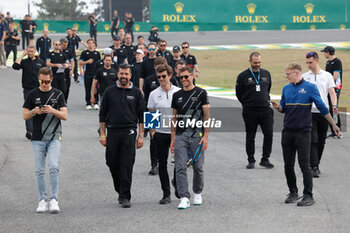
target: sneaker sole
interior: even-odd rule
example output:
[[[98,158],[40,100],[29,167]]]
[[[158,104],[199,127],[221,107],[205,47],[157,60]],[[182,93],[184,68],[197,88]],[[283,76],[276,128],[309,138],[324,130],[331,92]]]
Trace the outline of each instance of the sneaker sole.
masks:
[[[184,207],[186,208],[182,207],[178,207],[178,209],[182,210],[190,208],[191,207]]]
[[[202,205],[202,203],[198,204],[200,203],[193,203],[193,205],[198,206]]]
[[[57,214],[61,211],[57,210],[51,210],[50,213],[53,214]]]
[[[316,202],[314,201],[311,202],[307,204],[303,205],[302,205],[298,203],[297,206],[302,207],[306,206],[310,206],[314,204]]]

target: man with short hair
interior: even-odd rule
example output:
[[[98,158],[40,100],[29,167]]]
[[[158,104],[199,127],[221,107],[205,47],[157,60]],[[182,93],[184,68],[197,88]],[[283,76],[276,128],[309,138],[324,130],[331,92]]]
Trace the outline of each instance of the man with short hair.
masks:
[[[101,59],[100,54],[96,49],[96,45],[94,40],[91,38],[87,40],[88,48],[87,50],[83,51],[80,57],[79,63],[80,67],[80,73],[85,75],[84,76],[85,96],[86,106],[86,110],[93,110],[91,109],[98,110],[99,108],[98,101],[98,97],[97,93],[95,96],[96,102],[92,107],[91,98],[91,90],[93,79],[95,72],[95,66],[97,62]],[[83,69],[84,66],[84,71]]]
[[[109,87],[104,92],[99,115],[100,127],[101,136],[99,140],[102,145],[106,147],[106,163],[112,175],[115,191],[119,194],[118,201],[122,208],[130,208],[131,188],[133,167],[135,160],[135,143],[137,148],[143,147],[143,117],[144,103],[142,95],[139,89],[135,87],[130,83],[131,75],[130,65],[126,64],[121,64],[117,75],[118,79],[117,84]],[[137,140],[136,134],[137,124],[139,129]]]
[[[168,64],[172,64],[173,56],[170,52],[166,50],[167,44],[168,43],[164,40],[161,40],[158,42],[159,48],[156,55],[159,56],[160,56],[166,59]]]
[[[145,41],[143,36],[141,35],[140,34],[137,38],[137,41],[138,45],[145,44]]]
[[[115,62],[119,65],[124,63],[128,64],[128,56],[126,50],[125,50],[121,47],[122,45],[122,41],[120,37],[119,36],[115,36],[113,39],[113,45],[109,47],[114,50],[113,55],[114,55],[113,60]]]
[[[111,35],[112,39],[117,35],[120,21],[118,14],[118,12],[119,11],[115,10],[113,12],[113,17],[112,19],[110,29],[111,27]]]
[[[104,59],[100,59],[100,60],[96,62],[95,69],[95,74],[96,72],[96,71],[104,66]],[[104,56],[112,56],[112,58],[114,57],[113,49],[109,48],[106,48],[103,53]],[[117,70],[118,70],[118,65],[117,63],[113,61],[113,59],[112,60],[112,62],[111,67]]]
[[[3,16],[0,15],[0,68],[7,68],[6,63],[6,57],[5,52],[4,41],[6,36],[6,32],[4,24],[1,22],[4,20]]]
[[[61,51],[61,44],[59,40],[55,40],[53,44],[54,44],[54,51],[50,52],[46,60],[46,65],[51,68],[53,73],[53,77],[52,86],[62,91],[64,95],[66,95],[67,87],[66,80],[64,72],[66,71],[64,70],[70,67],[70,65],[68,59],[65,54]]]
[[[74,78],[75,82],[79,82],[78,79],[79,75],[77,70],[78,68],[77,57],[77,53],[76,51],[79,47],[79,41],[81,41],[80,37],[76,35],[75,37],[74,35],[74,31],[76,34],[77,29],[75,28],[67,28],[66,31],[67,35],[66,37],[68,41],[68,44],[67,48],[70,49],[74,57],[74,63],[77,65],[75,65],[73,73],[74,73]]]
[[[136,60],[132,65],[132,76],[131,81],[135,87],[139,88],[139,81],[141,73],[141,68],[144,56],[144,54],[143,50],[139,49],[137,49],[135,55]]]
[[[204,171],[203,167],[204,163],[204,151],[206,151],[208,144],[208,139],[209,129],[202,124],[202,127],[197,127],[198,123],[208,121],[210,117],[210,107],[207,92],[193,84],[194,75],[192,67],[186,66],[181,69],[180,74],[180,78],[184,88],[173,94],[172,104],[173,114],[171,128],[171,152],[174,153],[175,158],[176,180],[177,191],[178,195],[181,199],[178,209],[186,209],[190,207],[190,202],[189,200],[191,196],[188,190],[187,165],[189,150],[193,156],[192,162],[193,168],[193,190],[194,194],[193,205],[202,205],[202,198],[201,194],[204,186]],[[187,122],[191,122],[196,121],[195,127],[186,127]]]
[[[144,82],[146,78],[150,76],[155,74],[154,66],[154,62],[156,58],[156,52],[157,46],[156,48],[156,43],[152,42],[150,42],[148,46],[148,52],[149,56],[144,58],[144,60],[141,67],[141,74],[140,78],[139,87],[143,94],[144,85]]]
[[[153,90],[150,94],[147,107],[149,111],[160,111],[162,115],[162,120],[165,122],[170,122],[172,113],[171,105],[172,97],[174,93],[180,90],[180,88],[173,85],[170,81],[172,74],[173,70],[168,64],[163,64],[156,67],[157,76],[156,76],[160,85],[157,89]],[[163,193],[163,197],[159,202],[159,204],[167,204],[171,202],[170,194],[170,184],[169,177],[167,169],[167,164],[171,139],[171,128],[162,127],[162,128],[153,130],[152,129],[150,133],[155,142],[157,149],[157,156],[159,163],[159,176]]]
[[[182,46],[182,50],[181,59],[185,61],[187,65],[195,69],[196,75],[196,77],[199,77],[200,72],[199,69],[195,56],[189,54],[190,47],[189,49],[189,44],[188,42],[184,42],[180,45]]]
[[[61,140],[62,133],[61,120],[67,120],[67,108],[63,94],[60,90],[51,87],[51,83],[53,79],[52,72],[47,66],[39,70],[39,80],[40,86],[30,91],[23,105],[23,119],[28,120],[33,118],[33,125],[32,146],[34,157],[36,180],[39,196],[39,204],[36,210],[37,213],[42,213],[48,210],[52,213],[59,213],[60,209],[58,205],[59,171],[59,164]],[[45,171],[46,169],[46,159],[47,157],[50,176],[50,185],[49,189],[50,193],[50,197],[48,198],[46,187]]]
[[[317,52],[309,52],[306,56],[306,64],[310,70],[302,75],[302,78],[311,83],[316,84],[317,87],[323,102],[329,109],[327,95],[329,94],[332,104],[332,108],[333,112],[338,113],[336,96],[334,88],[335,84],[332,76],[330,73],[320,69],[319,64],[319,58]],[[315,105],[313,105],[312,110],[312,126],[311,137],[310,160],[310,165],[313,178],[314,177],[319,177],[320,173],[319,169],[319,165],[323,152],[327,135],[328,127],[328,122],[322,115]]]
[[[182,84],[180,77],[180,72],[182,68],[186,66],[186,65],[185,61],[181,60],[178,60],[175,64],[174,71],[175,71],[173,76],[173,80],[175,80],[175,82],[173,82],[173,84],[181,88],[183,87]]]
[[[94,13],[93,12],[91,16],[89,16],[90,35],[90,38],[92,38],[96,41],[94,42],[97,43],[97,25],[98,23],[96,18],[96,14]]]
[[[296,63],[289,63],[286,68],[286,77],[290,83],[283,87],[283,89],[280,104],[272,102],[273,106],[280,112],[285,113],[284,120],[284,128],[282,132],[282,138],[281,142],[283,151],[284,166],[285,174],[290,193],[285,201],[287,204],[296,202],[299,198],[295,172],[294,169],[296,152],[297,152],[299,165],[303,175],[303,182],[304,186],[303,195],[303,199],[296,204],[299,206],[309,206],[315,203],[312,192],[313,183],[309,161],[310,157],[311,130],[312,126],[312,118],[311,113],[312,103],[314,103],[324,117],[330,123],[337,134],[341,132],[334,122],[326,106],[323,101],[315,84],[308,82],[303,79],[301,74],[302,68],[300,64]]]
[[[64,72],[66,81],[66,88],[65,97],[66,103],[68,102],[68,98],[71,84],[71,78],[73,75],[74,69],[76,64],[75,64],[74,60],[74,56],[71,50],[69,49],[68,48],[68,42],[66,38],[61,38],[63,39],[60,39],[61,46],[61,50],[66,56],[70,64],[69,68],[66,68]]]
[[[36,44],[36,48],[39,54],[39,57],[44,60],[47,58],[51,48],[51,40],[48,36],[49,31],[47,30],[49,29],[44,29],[43,32],[43,36],[37,39]]]
[[[321,52],[324,52],[324,55],[327,60],[326,66],[325,70],[330,73],[332,74],[334,82],[335,82],[335,91],[337,99],[337,107],[338,107],[340,95],[342,87],[342,82],[343,72],[342,63],[340,59],[336,57],[334,47],[330,46],[326,46]],[[331,134],[326,137],[340,139],[342,138],[342,134],[340,134],[340,137],[336,136],[331,127]],[[331,107],[332,103],[329,95],[328,97],[328,101],[330,106],[329,110],[331,115],[333,116],[333,107]],[[337,117],[336,123],[339,128],[341,128],[341,119],[339,114],[337,114],[336,119]]]
[[[137,47],[132,44],[132,38],[130,33],[126,33],[125,36],[124,40],[125,40],[124,44],[121,47],[126,51],[128,59],[128,64],[130,64],[134,63],[135,59],[135,52],[137,48]]]
[[[20,39],[17,30],[15,30],[12,22],[10,23],[9,24],[9,29],[6,33],[5,39],[4,44],[5,42],[6,59],[8,59],[8,57],[12,50],[13,54],[13,61],[15,62],[17,59],[17,46]]]
[[[251,169],[255,168],[255,160],[254,156],[255,152],[255,138],[258,125],[260,125],[264,137],[262,159],[259,165],[268,168],[273,168],[274,166],[269,160],[272,149],[273,129],[273,111],[270,105],[271,76],[269,71],[260,68],[261,66],[261,56],[257,51],[250,54],[249,61],[250,67],[238,75],[236,83],[236,95],[243,108],[242,115],[245,123],[246,137],[246,151],[248,158],[248,162],[247,169]]]
[[[148,46],[147,48],[146,44],[138,44],[137,49],[141,49],[144,53],[145,54],[143,55],[148,57]]]
[[[175,66],[177,62],[181,60],[180,54],[181,56],[180,51],[181,51],[179,46],[174,46],[173,49],[173,55],[172,59],[169,64],[169,66],[170,64],[175,72]]]
[[[36,51],[34,45],[29,45],[18,60],[15,61],[13,65],[12,64],[13,69],[18,70],[22,69],[22,81],[21,79],[22,84],[24,100],[27,98],[29,92],[33,89],[39,86],[38,77],[39,70],[46,65],[45,61],[36,56],[35,55]],[[33,128],[33,122],[31,118],[25,121],[26,128],[26,132],[25,137],[30,140],[32,138]],[[26,56],[29,56],[25,59],[22,59]]]

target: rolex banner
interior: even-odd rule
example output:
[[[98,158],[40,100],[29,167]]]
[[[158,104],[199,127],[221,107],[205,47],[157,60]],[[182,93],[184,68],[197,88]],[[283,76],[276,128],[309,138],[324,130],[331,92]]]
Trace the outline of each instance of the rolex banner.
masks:
[[[166,1],[160,0],[151,0],[151,22],[165,31],[170,31],[191,30],[195,31],[218,30],[278,30],[301,29],[326,29],[330,28],[339,29],[346,29],[349,25],[347,17],[350,12],[348,8],[349,0],[298,0],[290,1],[268,0],[256,0],[252,1],[242,0],[170,0]]]

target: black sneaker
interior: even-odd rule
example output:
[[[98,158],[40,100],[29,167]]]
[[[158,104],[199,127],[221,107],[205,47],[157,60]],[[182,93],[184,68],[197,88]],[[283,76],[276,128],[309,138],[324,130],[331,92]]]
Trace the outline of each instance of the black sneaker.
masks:
[[[314,204],[315,202],[312,196],[308,195],[305,195],[302,200],[297,203],[297,206],[310,206]]]
[[[259,165],[269,169],[273,168],[275,166],[271,163],[270,162],[267,158],[267,160],[262,160],[259,164]]]
[[[333,134],[335,133],[330,133],[332,134],[327,135],[327,138],[337,138],[337,135]]]
[[[319,178],[319,173],[317,167],[313,167],[315,168],[311,168],[311,172],[313,177],[315,178]]]
[[[171,201],[170,196],[166,196],[168,197],[163,197],[159,202],[159,204],[166,204],[171,203]]]
[[[285,203],[289,204],[291,203],[295,203],[299,198],[298,193],[292,192],[290,194],[289,192],[287,199],[286,198]]]
[[[122,208],[130,208],[131,206],[131,204],[129,200],[128,199],[124,199],[120,201],[120,204]]]
[[[175,195],[179,200],[180,198],[180,197],[177,191],[177,187],[176,186],[174,178],[173,180],[172,178],[171,182],[175,190]]]
[[[255,163],[250,163],[245,167],[248,169],[254,169],[255,167]]]
[[[153,176],[158,174],[157,166],[154,167],[153,166],[149,172],[150,173],[148,174]]]
[[[25,135],[25,137],[29,140],[33,139],[32,138],[32,134],[29,132],[28,131]]]

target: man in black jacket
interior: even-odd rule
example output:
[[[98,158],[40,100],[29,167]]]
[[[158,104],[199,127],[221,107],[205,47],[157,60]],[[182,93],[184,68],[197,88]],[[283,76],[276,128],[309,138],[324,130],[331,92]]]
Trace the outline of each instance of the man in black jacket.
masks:
[[[48,33],[49,33],[48,29],[44,29],[43,32],[43,36],[37,39],[36,44],[36,48],[39,53],[39,57],[44,60],[47,58],[51,48],[51,44],[52,42],[50,38],[48,37]]]
[[[130,202],[131,196],[130,190],[131,188],[133,167],[135,160],[135,143],[137,148],[143,147],[143,118],[144,102],[141,91],[130,83],[131,75],[131,66],[127,64],[121,64],[119,68],[117,76],[118,78],[117,85],[110,86],[105,90],[101,106],[99,117],[101,134],[99,140],[102,145],[106,147],[106,163],[110,170],[113,180],[115,190],[119,195],[118,200],[122,208],[131,208]],[[139,127],[139,133],[136,140],[136,134],[137,123]]]
[[[37,87],[39,87],[38,75],[39,69],[46,66],[46,65],[45,61],[41,60],[39,57],[35,56],[36,51],[34,45],[29,45],[26,51],[24,51],[21,57],[17,60],[15,62],[12,67],[14,68],[12,69],[18,70],[22,69],[23,70],[22,75],[22,84],[24,99],[26,99],[29,92],[33,89]],[[26,128],[26,132],[25,136],[30,140],[32,136],[33,127],[33,123],[32,119],[30,119],[25,121]],[[28,58],[24,59],[23,58],[28,55]]]
[[[264,136],[262,157],[260,165],[267,168],[272,168],[274,167],[269,160],[272,148],[273,126],[273,111],[270,105],[270,97],[269,95],[271,87],[271,76],[269,71],[260,68],[261,64],[261,55],[257,52],[253,52],[250,56],[249,60],[251,67],[239,74],[236,83],[236,95],[243,107],[243,118],[245,122],[246,136],[246,152],[248,156],[248,161],[249,163],[246,168],[251,169],[255,167],[255,161],[254,157],[255,149],[255,137],[258,125],[260,125]]]

